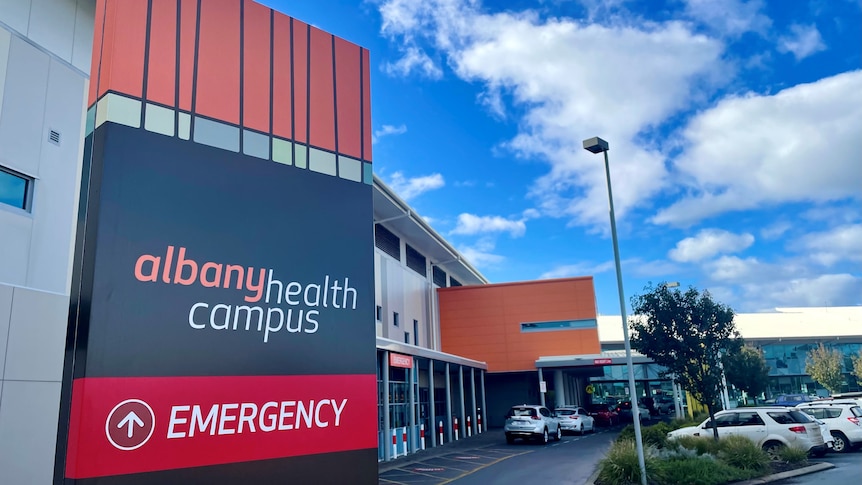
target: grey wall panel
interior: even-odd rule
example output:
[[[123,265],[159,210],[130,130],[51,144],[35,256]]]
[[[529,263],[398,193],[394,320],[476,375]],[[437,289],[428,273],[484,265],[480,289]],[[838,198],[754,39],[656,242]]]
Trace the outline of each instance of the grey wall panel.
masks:
[[[27,37],[40,46],[71,64],[77,5],[77,0],[31,0],[31,5]]]
[[[42,133],[54,130],[60,133],[60,145],[43,141],[38,172],[39,179],[34,195],[33,207],[34,219],[28,272],[26,286],[61,293],[69,293],[69,272],[65,270],[69,264],[73,241],[76,210],[74,202],[78,200],[79,180],[81,168],[85,94],[86,81],[81,74],[59,61],[51,60],[50,67],[43,128]]]
[[[91,66],[91,58],[93,38],[95,13],[95,0],[78,0],[75,23],[72,56],[71,63],[77,68],[85,73],[89,73]]]
[[[31,0],[0,0],[0,20],[25,36],[28,28],[31,5]]]
[[[3,101],[3,111],[0,120],[0,157],[4,164],[27,174],[33,174],[37,171],[43,139],[48,134],[42,132],[48,80],[49,58],[47,54],[19,38],[13,36],[10,47]]]
[[[13,287],[6,285],[0,284],[0,381],[3,378],[5,365],[7,344],[13,292]]]
[[[0,249],[0,254],[5,256],[0,258],[0,282],[17,285],[24,285],[27,277],[29,254],[33,220],[31,215],[7,206],[0,206]],[[2,151],[0,151],[0,160],[2,160]],[[15,255],[9,258],[5,255]]]
[[[7,69],[8,57],[11,40],[11,33],[7,30],[1,27],[0,28],[0,116],[2,116],[3,104],[2,106],[3,95],[5,88],[5,84]]]
[[[60,382],[27,382],[5,381],[3,385],[3,393],[0,402],[0,483],[20,485],[43,485],[52,483],[53,469],[57,430],[57,416],[59,412],[60,390]]]
[[[55,381],[59,383],[62,377],[64,350],[66,331],[66,319],[68,312],[68,297],[24,288],[14,288],[4,378],[4,379],[26,381]]]

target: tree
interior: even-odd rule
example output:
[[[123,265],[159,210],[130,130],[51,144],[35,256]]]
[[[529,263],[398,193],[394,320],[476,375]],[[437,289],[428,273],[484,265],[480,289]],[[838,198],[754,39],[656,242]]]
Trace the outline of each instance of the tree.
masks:
[[[631,301],[634,314],[629,323],[632,333],[631,346],[665,368],[664,376],[673,373],[677,382],[695,398],[706,406],[712,423],[723,387],[722,382],[721,353],[730,351],[740,344],[739,335],[735,327],[733,309],[714,301],[708,291],[701,293],[692,287],[683,293],[678,289],[672,291],[664,284],[654,287],[647,285],[644,294],[633,296]],[[713,435],[718,440],[718,430],[714,426]]]
[[[749,395],[757,396],[767,390],[768,384],[769,369],[764,358],[761,350],[749,345],[742,345],[737,350],[732,350],[724,357],[723,361],[727,382],[744,391]]]
[[[861,383],[862,381],[862,350],[860,350],[858,355],[853,359],[853,370],[852,372]]]
[[[842,386],[844,382],[842,371],[843,353],[836,349],[826,348],[822,343],[816,348],[811,350],[807,355],[805,370],[814,380],[822,385],[832,393],[840,392]]]

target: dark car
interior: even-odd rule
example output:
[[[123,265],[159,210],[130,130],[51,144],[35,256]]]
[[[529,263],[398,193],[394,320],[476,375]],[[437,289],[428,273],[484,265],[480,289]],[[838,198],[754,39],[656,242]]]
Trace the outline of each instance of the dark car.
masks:
[[[587,406],[588,414],[594,418],[597,425],[604,426],[613,426],[619,422],[619,417],[618,415],[612,406],[605,404],[591,404]]]
[[[787,406],[792,407],[802,403],[810,402],[814,401],[808,395],[802,394],[782,394],[777,397],[774,404],[777,406]]]

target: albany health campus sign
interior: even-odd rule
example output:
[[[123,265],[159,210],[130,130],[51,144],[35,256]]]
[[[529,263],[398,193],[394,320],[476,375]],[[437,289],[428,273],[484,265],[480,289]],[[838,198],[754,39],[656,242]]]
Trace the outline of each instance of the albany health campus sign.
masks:
[[[377,413],[374,327],[371,141],[368,51],[249,0],[98,0],[80,202],[55,481],[80,484],[185,483],[377,483]]]

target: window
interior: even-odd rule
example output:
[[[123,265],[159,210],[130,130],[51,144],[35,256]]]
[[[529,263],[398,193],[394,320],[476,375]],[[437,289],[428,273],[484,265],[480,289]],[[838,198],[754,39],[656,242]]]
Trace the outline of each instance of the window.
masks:
[[[9,205],[16,208],[28,211],[30,210],[30,202],[32,198],[32,193],[33,179],[24,175],[6,168],[0,167],[0,203]]]
[[[376,307],[376,314],[375,312],[376,321],[382,321],[382,306],[378,305]]]
[[[585,319],[583,320],[557,321],[545,322],[539,322],[521,323],[521,332],[536,332],[547,331],[566,330],[592,328],[597,328],[597,319]]]
[[[408,344],[412,343],[410,341],[410,334],[409,332],[405,332],[404,335],[404,343]]]
[[[406,245],[406,263],[408,267],[417,273],[423,276],[426,276],[426,257],[409,245]]]
[[[400,322],[399,321],[399,316],[398,312],[393,312],[393,322],[394,326],[398,327]]]
[[[414,319],[413,322],[413,332],[414,340],[413,344],[417,346],[419,345],[418,338],[418,324],[419,324],[418,320]]]
[[[461,283],[450,275],[450,287],[458,287],[462,286],[462,283]]]
[[[738,425],[743,426],[756,426],[765,424],[757,412],[738,412]]]
[[[379,224],[375,224],[375,246],[389,255],[400,261],[400,238]]]
[[[433,266],[432,275],[433,283],[440,287],[446,287],[446,279],[447,275],[445,271],[436,266]]]

